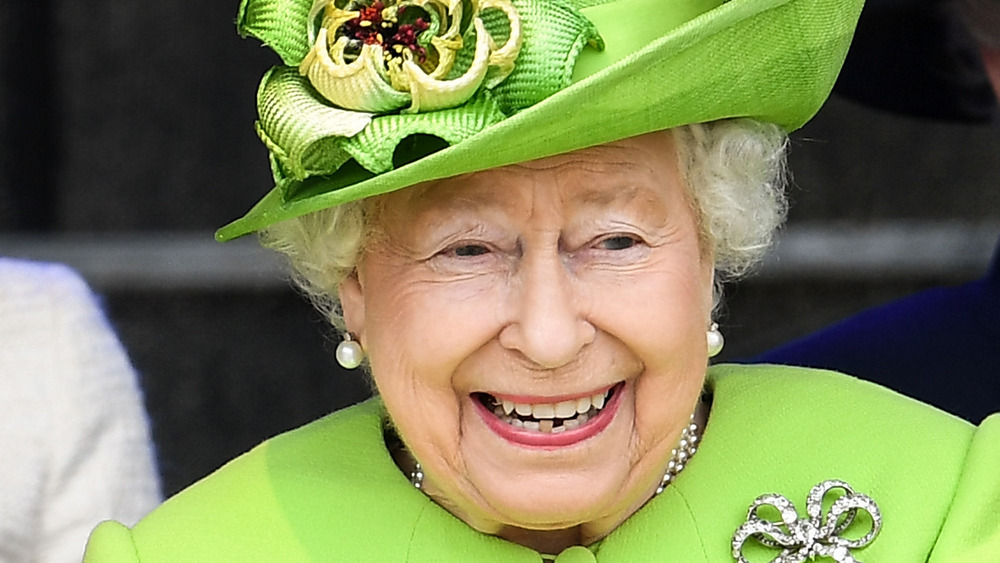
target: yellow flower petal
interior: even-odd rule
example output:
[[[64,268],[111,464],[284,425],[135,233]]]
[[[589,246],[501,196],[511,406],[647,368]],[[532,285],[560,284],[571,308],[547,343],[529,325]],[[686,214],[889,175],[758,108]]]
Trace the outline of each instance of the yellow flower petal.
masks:
[[[462,47],[464,43],[461,37],[447,39],[440,37],[433,37],[431,40],[431,46],[438,54],[438,64],[429,76],[435,79],[441,79],[448,75],[455,63],[457,53]]]
[[[448,108],[460,105],[472,97],[482,82],[489,67],[490,49],[490,38],[481,19],[475,18],[474,23],[477,40],[475,57],[466,73],[459,77],[451,80],[438,80],[428,75],[415,63],[408,61],[403,64],[403,70],[408,76],[412,101],[411,106],[403,110],[404,113],[416,113]]]
[[[335,30],[348,21],[356,18],[361,14],[357,11],[350,11],[341,9],[337,7],[332,0],[314,0],[313,4],[310,10],[308,22],[309,27],[308,30],[310,42],[314,43],[319,34],[316,25],[317,17],[321,11],[325,11],[321,23],[322,28]]]
[[[316,40],[312,48],[300,65],[299,72],[308,77],[310,82],[322,96],[334,104],[345,109],[373,112],[386,112],[406,106],[410,101],[410,94],[394,90],[380,71],[383,65],[384,55],[381,47],[377,45],[364,45],[359,57],[349,64],[344,64],[343,52],[347,42],[346,38],[340,38],[331,50],[327,48],[328,33],[325,27],[318,31]]]

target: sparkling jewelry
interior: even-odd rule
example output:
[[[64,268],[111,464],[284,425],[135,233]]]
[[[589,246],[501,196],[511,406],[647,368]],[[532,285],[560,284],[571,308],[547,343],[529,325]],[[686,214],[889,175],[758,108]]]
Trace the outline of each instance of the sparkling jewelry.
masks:
[[[336,357],[338,364],[347,369],[354,369],[361,365],[364,358],[364,352],[359,342],[353,339],[350,333],[346,332],[344,338],[338,345],[336,349]]]
[[[671,483],[684,468],[690,459],[697,450],[696,446],[700,438],[698,425],[694,421],[695,415],[693,412],[688,424],[682,431],[680,440],[677,446],[671,452],[671,457],[668,463],[667,468],[661,480],[660,484],[655,491],[654,496],[658,495],[664,491],[667,486]]]
[[[750,505],[746,522],[737,529],[732,539],[732,556],[740,563],[749,563],[743,555],[744,544],[751,538],[767,547],[782,550],[770,563],[796,563],[813,560],[818,557],[828,557],[839,563],[862,563],[853,557],[850,550],[863,548],[875,539],[882,526],[880,510],[874,500],[864,494],[856,493],[847,482],[836,480],[827,480],[812,488],[807,498],[807,518],[800,518],[796,508],[787,498],[774,493],[761,495]],[[859,510],[867,511],[871,519],[871,529],[856,541],[840,537],[854,522]],[[782,520],[775,522],[762,518],[758,513],[758,507],[767,506],[777,510]],[[823,515],[824,498],[830,508],[824,520]],[[838,489],[844,492],[838,497],[834,498]],[[852,530],[851,536],[857,536],[859,530]],[[831,499],[826,498],[832,492]]]
[[[414,470],[410,473],[409,478],[410,483],[418,490],[422,489],[424,475],[421,464],[419,462],[415,462]]]
[[[719,330],[718,324],[713,322],[707,332],[707,341],[708,357],[714,357],[721,353],[725,343],[723,335]]]

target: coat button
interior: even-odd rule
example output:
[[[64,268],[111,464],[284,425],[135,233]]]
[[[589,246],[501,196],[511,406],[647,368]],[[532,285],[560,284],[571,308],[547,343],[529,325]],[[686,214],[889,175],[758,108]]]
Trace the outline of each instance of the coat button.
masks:
[[[597,560],[594,554],[589,550],[582,546],[572,546],[561,552],[555,559],[555,563],[597,563]]]

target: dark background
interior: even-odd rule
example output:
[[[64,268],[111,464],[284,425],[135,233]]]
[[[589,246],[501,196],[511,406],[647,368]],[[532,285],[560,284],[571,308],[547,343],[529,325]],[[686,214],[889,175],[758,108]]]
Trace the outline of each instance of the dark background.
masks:
[[[82,235],[192,231],[206,235],[246,211],[270,186],[266,152],[253,133],[254,96],[259,78],[277,60],[270,50],[237,36],[233,22],[236,0],[160,0],[156,2],[0,0],[0,255],[11,236],[78,237]],[[166,492],[173,493],[264,438],[366,397],[367,387],[359,375],[343,373],[331,359],[336,337],[304,300],[286,286],[107,286],[92,280],[131,355],[145,391]],[[830,230],[915,222],[986,226],[1000,224],[1000,127],[937,122],[886,115],[834,97],[811,124],[795,134],[791,160],[795,180],[790,227],[820,225]],[[800,269],[783,276],[756,276],[730,288],[722,322],[728,345],[722,359],[747,356],[872,305],[934,285],[959,283],[979,275],[976,267],[859,275],[849,271]]]

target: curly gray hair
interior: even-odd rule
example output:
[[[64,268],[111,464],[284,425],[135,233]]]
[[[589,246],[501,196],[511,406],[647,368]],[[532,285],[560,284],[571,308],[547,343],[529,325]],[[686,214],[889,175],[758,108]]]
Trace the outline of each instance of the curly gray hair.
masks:
[[[683,126],[666,132],[674,135],[679,161],[688,189],[688,198],[696,215],[703,254],[714,257],[716,277],[716,304],[721,297],[721,283],[744,275],[758,263],[770,245],[774,234],[784,220],[787,207],[785,198],[787,137],[778,126],[742,119]],[[340,283],[353,272],[372,228],[369,221],[378,197],[348,203],[273,225],[261,234],[262,245],[285,255],[292,266],[294,282],[335,327],[344,330],[337,294]]]

